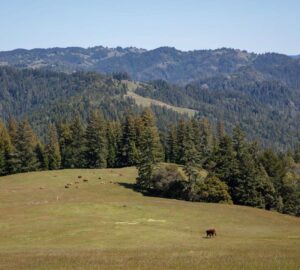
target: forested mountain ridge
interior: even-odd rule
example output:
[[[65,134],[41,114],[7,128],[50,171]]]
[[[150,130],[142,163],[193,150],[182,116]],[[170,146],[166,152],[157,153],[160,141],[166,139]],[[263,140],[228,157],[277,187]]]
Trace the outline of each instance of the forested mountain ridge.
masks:
[[[78,72],[70,74],[45,70],[22,69],[18,69],[11,67],[0,67],[0,118],[7,119],[11,116],[18,118],[28,118],[33,124],[34,129],[42,136],[42,130],[46,129],[49,122],[56,122],[62,119],[69,119],[77,114],[85,120],[90,110],[96,109],[100,109],[106,118],[112,120],[120,120],[126,111],[130,110],[134,112],[138,112],[142,109],[136,104],[134,100],[126,95],[128,90],[128,84],[124,81],[112,78],[114,77],[90,72]],[[159,120],[159,127],[165,127],[170,122],[186,116],[175,111],[161,106],[153,105],[152,109]]]
[[[117,79],[112,76],[103,75],[90,72],[78,72],[70,74],[44,70],[18,69],[11,67],[1,67],[0,72],[0,118],[7,119],[10,115],[19,118],[28,117],[37,131],[46,128],[49,122],[57,122],[60,118],[67,119],[78,113],[85,120],[91,109],[100,109],[107,119],[119,120],[129,108],[136,112],[141,111],[138,105],[144,105],[133,97],[148,97],[151,105],[151,100],[163,102],[161,106],[151,106],[158,119],[159,128],[166,129],[169,123],[184,116],[179,113],[181,108],[187,108],[198,112],[198,118],[208,117],[215,125],[218,121],[223,121],[228,132],[238,123],[247,133],[248,138],[259,141],[265,146],[272,146],[279,150],[289,149],[297,144],[299,139],[300,107],[300,95],[298,91],[279,81],[270,81],[258,76],[256,71],[251,68],[247,68],[234,74],[228,75],[220,75],[207,79],[203,79],[184,86],[173,85],[161,80],[143,83]],[[175,105],[178,110],[167,109],[163,104]]]
[[[105,116],[111,119],[118,119],[129,106],[135,111],[139,110],[137,104],[141,106],[146,97],[148,104],[160,104],[156,101],[178,107],[197,111],[200,117],[208,117],[213,123],[224,121],[227,129],[231,130],[236,124],[240,124],[250,139],[259,140],[263,145],[285,150],[295,146],[299,142],[300,118],[300,59],[276,53],[257,54],[239,50],[222,48],[217,50],[181,51],[174,48],[164,47],[153,50],[148,50],[133,48],[107,48],[100,46],[86,49],[76,47],[26,50],[20,49],[8,52],[0,52],[0,65],[14,66],[10,68],[2,67],[0,71],[0,116],[6,118],[10,114],[17,117],[28,115],[34,123],[53,121],[59,117],[67,117],[78,112],[85,118],[90,108],[101,108]],[[154,109],[160,127],[166,127],[169,120],[179,118],[180,114],[157,105]],[[130,74],[124,79],[135,80],[135,90],[129,89],[123,78],[122,74]],[[115,73],[120,73],[122,77],[113,79]],[[102,73],[107,75],[96,74],[92,72]]]
[[[174,48],[166,47],[162,47],[152,50],[148,50],[133,48],[109,48],[99,46],[85,49],[76,47],[26,50],[20,49],[4,52],[0,52],[0,65],[10,65],[23,68],[44,68],[53,70],[66,72],[83,71],[94,71],[110,74],[114,72],[128,72],[133,79],[141,81],[146,81],[158,79],[162,79],[172,83],[186,84],[186,83],[205,78],[222,74],[224,75],[233,73],[244,67],[251,67],[261,74],[259,75],[271,79],[279,79],[290,84],[299,86],[299,81],[300,59],[276,53],[257,54],[239,50],[223,48],[214,50],[181,51]]]

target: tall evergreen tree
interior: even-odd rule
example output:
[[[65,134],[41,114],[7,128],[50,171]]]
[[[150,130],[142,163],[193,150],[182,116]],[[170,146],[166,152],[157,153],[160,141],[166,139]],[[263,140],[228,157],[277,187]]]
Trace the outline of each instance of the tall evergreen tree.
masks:
[[[85,137],[85,158],[86,166],[90,168],[103,168],[107,167],[107,128],[106,123],[101,113],[97,110],[90,113],[86,130]]]
[[[108,150],[107,159],[107,166],[111,168],[114,167],[116,167],[118,164],[118,154],[119,150],[118,148],[119,142],[121,135],[121,128],[118,122],[108,122],[107,127],[107,146]]]
[[[177,128],[177,150],[176,163],[180,164],[184,164],[185,163],[184,159],[185,143],[187,131],[186,130],[186,122],[182,119],[178,121]]]
[[[58,139],[60,148],[61,156],[61,164],[62,168],[70,168],[73,166],[72,147],[72,136],[70,126],[69,124],[61,122],[57,126]]]
[[[34,151],[37,144],[37,140],[36,136],[33,132],[28,121],[24,120],[19,123],[17,131],[16,140],[16,154],[18,171],[25,172],[34,171],[38,169],[38,165],[36,156]]]
[[[219,143],[215,151],[213,158],[214,165],[213,170],[216,175],[229,186],[229,190],[231,194],[233,192],[231,187],[234,187],[235,183],[235,179],[237,175],[238,166],[237,164],[235,151],[234,151],[232,143],[232,140],[227,134],[219,139]]]
[[[166,141],[166,161],[172,163],[176,163],[178,148],[177,134],[175,125],[173,125],[169,127],[167,136]]]
[[[205,168],[207,164],[208,166],[208,162],[212,153],[213,143],[213,137],[212,132],[211,125],[208,119],[206,118],[205,118],[201,120],[199,124],[200,128],[200,134],[196,136],[199,136],[199,139],[198,147],[201,159],[201,163]]]
[[[125,121],[122,125],[122,137],[120,141],[119,163],[120,166],[132,166],[137,165],[138,160],[139,156],[139,150],[137,146],[137,133],[136,120],[134,116],[131,112],[128,112],[125,117]]]
[[[9,173],[10,173],[9,168],[9,159],[10,155],[12,152],[12,147],[10,137],[6,128],[3,122],[0,119],[0,175],[5,175]]]
[[[238,173],[235,179],[235,184],[231,187],[233,190],[232,195],[234,203],[240,204],[258,207],[265,207],[264,201],[264,197],[261,191],[263,188],[262,174],[258,169],[255,163],[255,156],[251,155],[250,149],[245,139],[245,135],[238,126],[233,129],[233,145],[236,152],[236,156],[238,165]]]
[[[141,116],[143,127],[141,138],[141,149],[140,158],[138,166],[138,176],[137,183],[141,188],[146,189],[151,188],[151,179],[153,172],[154,166],[158,163],[156,162],[162,161],[163,156],[161,143],[160,140],[157,128],[155,123],[155,119],[151,109],[148,108],[144,110]]]
[[[37,165],[39,170],[47,170],[48,168],[48,157],[45,151],[44,147],[41,143],[37,143],[36,147],[35,148],[35,153],[37,160],[38,165]]]
[[[48,169],[51,170],[56,170],[60,168],[61,166],[61,157],[58,139],[56,127],[52,124],[49,124],[48,129],[48,134],[46,150],[47,159],[48,165]]]
[[[201,167],[201,159],[200,154],[196,147],[195,140],[196,142],[194,131],[195,130],[192,122],[189,121],[186,125],[186,131],[183,142],[183,153],[182,160],[184,165],[184,170],[188,177],[189,181],[192,184],[197,179],[199,171]]]
[[[71,137],[70,148],[70,167],[73,168],[81,168],[85,167],[85,160],[84,156],[85,150],[84,137],[85,133],[83,124],[79,116],[77,114],[72,120],[70,126],[70,133]]]
[[[8,120],[7,124],[7,128],[9,135],[11,139],[12,144],[14,145],[16,144],[17,136],[17,132],[18,124],[15,118],[14,117],[10,117]]]

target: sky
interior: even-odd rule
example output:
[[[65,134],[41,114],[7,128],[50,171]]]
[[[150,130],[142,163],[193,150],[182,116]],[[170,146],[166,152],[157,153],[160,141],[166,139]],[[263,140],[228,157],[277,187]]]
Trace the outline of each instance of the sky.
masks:
[[[243,49],[256,53],[275,52],[293,55],[300,54],[300,0],[141,0],[23,0],[0,0],[0,51],[20,48],[30,49],[35,48],[64,47],[72,46],[89,47],[101,45],[107,47],[134,47],[152,49],[163,46],[175,47],[180,50],[213,49],[224,47]]]

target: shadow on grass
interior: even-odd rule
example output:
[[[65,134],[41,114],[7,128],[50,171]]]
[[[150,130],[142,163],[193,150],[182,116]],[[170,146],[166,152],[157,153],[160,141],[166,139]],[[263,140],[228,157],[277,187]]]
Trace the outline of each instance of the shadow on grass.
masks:
[[[138,193],[140,193],[145,196],[159,197],[158,195],[141,189],[138,186],[138,185],[131,183],[121,182],[117,182],[118,185],[127,189],[133,190],[134,191]]]

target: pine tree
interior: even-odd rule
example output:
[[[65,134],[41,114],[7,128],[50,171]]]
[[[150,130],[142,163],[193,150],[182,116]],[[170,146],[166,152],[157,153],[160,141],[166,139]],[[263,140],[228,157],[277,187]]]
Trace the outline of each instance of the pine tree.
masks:
[[[197,133],[197,137],[199,138],[198,147],[197,147],[200,154],[202,167],[203,165],[205,168],[207,164],[208,166],[208,162],[212,153],[213,141],[213,137],[210,123],[208,119],[206,118],[205,118],[201,120],[199,124],[200,126],[200,132],[199,136]]]
[[[117,166],[118,164],[118,154],[119,150],[118,148],[119,142],[121,135],[121,128],[118,122],[108,122],[107,127],[107,146],[108,150],[107,159],[107,167],[112,168]]]
[[[119,164],[121,166],[132,166],[137,165],[138,160],[139,156],[139,151],[137,145],[137,133],[136,120],[132,113],[128,112],[125,117],[125,121],[122,125],[122,137],[120,141]],[[139,136],[141,136],[140,133]]]
[[[48,160],[47,156],[45,152],[44,146],[40,143],[37,143],[37,144],[34,151],[37,159],[38,165],[37,165],[39,170],[47,170],[48,168]]]
[[[48,167],[49,170],[56,170],[60,168],[61,166],[61,157],[59,145],[57,136],[57,132],[56,128],[53,124],[49,124],[48,129],[48,136],[47,141],[46,152]]]
[[[236,154],[237,161],[238,165],[238,173],[235,179],[235,182],[233,186],[231,186],[232,190],[232,197],[234,202],[238,204],[253,206],[263,208],[265,207],[264,197],[262,193],[260,192],[263,188],[262,174],[258,169],[256,162],[255,164],[256,157],[251,153],[250,148],[245,139],[245,135],[239,127],[235,127],[233,131],[233,144]]]
[[[187,132],[186,128],[186,124],[184,120],[180,119],[177,125],[177,150],[176,163],[179,164],[183,164],[185,163],[184,158],[185,141]]]
[[[182,161],[185,166],[184,165],[184,170],[186,174],[191,185],[193,185],[197,178],[199,174],[199,172],[201,168],[201,159],[200,154],[196,147],[195,142],[196,141],[194,131],[194,127],[192,122],[188,122],[186,126],[186,131],[183,142],[183,152]]]
[[[70,168],[73,166],[72,147],[72,136],[70,126],[69,124],[60,122],[57,127],[58,138],[61,155],[61,164],[62,168]]]
[[[137,184],[143,189],[151,189],[151,178],[153,173],[154,167],[159,161],[162,161],[163,156],[161,144],[158,131],[155,123],[155,119],[153,114],[150,109],[145,109],[141,116],[143,127],[141,138],[141,151],[140,158],[138,166],[138,175]]]
[[[9,168],[9,161],[10,155],[12,152],[12,147],[10,137],[6,128],[3,122],[0,119],[0,175],[5,175],[9,173],[10,173]]]
[[[70,160],[69,160],[71,169],[72,168],[81,168],[85,167],[85,160],[84,155],[85,151],[84,146],[85,146],[84,141],[84,137],[85,133],[83,125],[81,120],[79,116],[75,116],[72,120],[70,126],[70,133],[71,137],[70,146]]]
[[[18,161],[16,149],[15,144],[16,146],[17,136],[17,130],[18,124],[14,117],[10,117],[7,124],[7,129],[9,134],[10,140],[11,142],[9,150],[8,148],[5,154],[6,158],[6,168],[7,174],[12,174],[18,172]]]
[[[89,168],[103,168],[107,167],[107,139],[106,135],[107,129],[106,124],[103,117],[99,111],[96,110],[91,112],[88,119],[88,123],[85,135],[85,156],[86,166]]]
[[[12,144],[14,145],[16,144],[17,136],[17,132],[18,124],[16,120],[14,119],[16,118],[10,117],[8,120],[7,124],[7,128],[9,135],[11,139]]]
[[[38,169],[38,164],[36,156],[34,151],[37,144],[37,140],[36,136],[33,132],[28,121],[24,120],[19,123],[17,131],[16,140],[16,144],[15,146],[16,148],[17,170],[21,172],[25,172],[34,171]]]
[[[176,127],[177,126],[173,125],[169,127],[166,142],[166,161],[172,163],[176,163],[177,154],[178,148],[177,143],[178,145],[177,138]]]
[[[230,193],[232,193],[232,187],[234,187],[235,183],[235,179],[237,175],[238,165],[237,166],[236,156],[233,147],[231,138],[227,135],[225,135],[219,139],[219,143],[215,150],[214,157],[213,155],[213,160],[214,164],[213,171],[216,175],[219,178],[226,183],[229,187]]]

